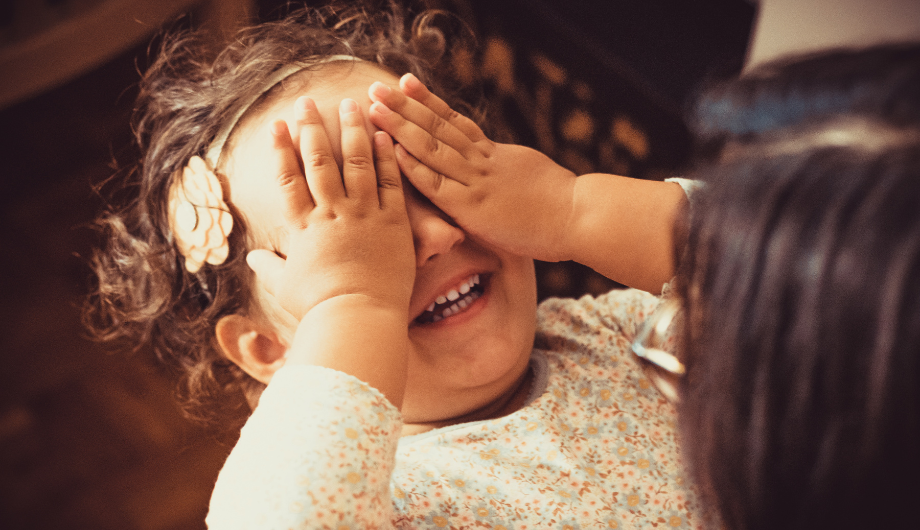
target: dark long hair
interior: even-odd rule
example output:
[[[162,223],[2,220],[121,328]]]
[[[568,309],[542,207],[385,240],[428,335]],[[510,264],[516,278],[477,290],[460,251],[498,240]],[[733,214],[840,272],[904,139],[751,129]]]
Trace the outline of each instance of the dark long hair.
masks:
[[[235,225],[230,236],[230,254],[224,265],[206,266],[196,274],[187,273],[173,241],[166,214],[167,195],[175,172],[185,166],[193,155],[203,156],[216,133],[248,96],[261,90],[265,79],[282,66],[295,62],[303,63],[338,54],[352,55],[400,75],[410,71],[457,108],[476,112],[457,95],[465,88],[456,83],[451,64],[452,52],[468,43],[455,20],[441,12],[426,11],[412,18],[395,2],[342,2],[316,9],[297,9],[281,20],[242,30],[227,47],[215,55],[208,36],[199,32],[178,32],[164,36],[155,60],[141,79],[133,126],[143,159],[137,167],[112,179],[108,184],[112,207],[97,222],[105,242],[92,260],[98,283],[84,310],[85,323],[98,339],[136,346],[151,344],[158,357],[179,369],[183,376],[180,397],[189,416],[203,420],[243,419],[249,410],[243,395],[251,401],[264,387],[222,356],[213,334],[217,319],[229,314],[256,311],[252,274],[244,260],[250,246],[246,222],[230,203]]]
[[[754,140],[788,126],[793,126],[812,120],[821,120],[837,116],[863,114],[900,126],[916,126],[920,121],[920,108],[915,103],[920,87],[920,53],[916,44],[906,43],[869,48],[862,50],[838,49],[777,61],[759,66],[740,79],[708,87],[694,105],[691,115],[692,128],[698,143],[705,154],[716,153],[727,142]]]
[[[694,206],[678,286],[687,314],[682,351],[688,366],[680,408],[681,433],[691,469],[711,502],[716,503],[728,527],[734,530],[881,527],[915,521],[914,505],[920,496],[920,249],[920,57],[920,45],[900,45],[831,54],[770,65],[746,79],[720,87],[704,99],[702,120],[725,99],[727,108],[741,108],[735,125],[727,114],[701,132],[705,140],[719,136],[720,155],[697,172],[707,185]]]

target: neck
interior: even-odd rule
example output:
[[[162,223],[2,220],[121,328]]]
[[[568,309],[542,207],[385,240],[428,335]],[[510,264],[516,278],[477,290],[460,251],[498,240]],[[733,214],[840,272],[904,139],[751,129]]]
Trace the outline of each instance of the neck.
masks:
[[[484,406],[462,415],[436,421],[407,424],[403,426],[401,436],[406,436],[423,433],[435,429],[463,423],[499,418],[515,412],[523,407],[531,390],[533,378],[532,370],[529,366],[517,381],[505,392],[500,395],[494,400]]]

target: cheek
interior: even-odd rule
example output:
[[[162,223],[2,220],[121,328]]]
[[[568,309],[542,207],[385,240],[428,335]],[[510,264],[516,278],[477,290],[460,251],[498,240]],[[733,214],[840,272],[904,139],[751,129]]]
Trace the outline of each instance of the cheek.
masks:
[[[505,269],[504,286],[506,303],[504,324],[507,328],[508,337],[513,336],[515,342],[521,341],[531,345],[536,328],[537,288],[533,260],[520,258],[509,260],[503,260]]]
[[[537,300],[537,289],[534,262],[528,258],[517,258],[510,262],[513,272],[510,276],[510,282],[517,293],[516,298],[519,304],[527,308],[528,312],[535,311]]]

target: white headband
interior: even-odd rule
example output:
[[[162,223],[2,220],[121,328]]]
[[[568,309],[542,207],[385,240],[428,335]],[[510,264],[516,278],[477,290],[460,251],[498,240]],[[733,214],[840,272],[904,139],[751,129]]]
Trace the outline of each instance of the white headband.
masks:
[[[185,269],[195,275],[206,263],[217,265],[224,263],[229,254],[229,236],[233,226],[233,218],[224,199],[222,185],[215,172],[227,139],[240,119],[261,96],[274,86],[288,77],[312,66],[333,61],[360,61],[356,57],[345,55],[333,55],[310,64],[298,63],[285,65],[266,79],[261,89],[243,100],[238,110],[220,129],[209,149],[204,160],[194,155],[184,168],[176,172],[169,192],[168,207],[170,227],[174,235],[177,249],[185,259]]]
[[[361,59],[348,55],[332,55],[309,64],[299,63],[293,63],[282,67],[265,80],[262,89],[250,95],[242,104],[232,118],[228,120],[219,131],[207,152],[205,158],[211,170],[216,170],[218,163],[227,140],[238,122],[254,103],[265,93],[277,84],[291,76],[307,68],[320,64],[339,61],[360,61]]]

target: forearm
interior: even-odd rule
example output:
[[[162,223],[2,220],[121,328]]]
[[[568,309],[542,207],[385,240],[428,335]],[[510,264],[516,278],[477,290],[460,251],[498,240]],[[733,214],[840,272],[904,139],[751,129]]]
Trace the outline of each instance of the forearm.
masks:
[[[243,428],[240,438],[220,473],[211,500],[207,523],[211,530],[338,528],[341,524],[351,528],[391,528],[392,504],[389,488],[401,426],[399,413],[382,395],[351,376],[313,366],[284,366],[276,375],[263,394],[258,406]]]
[[[327,367],[354,376],[380,391],[397,409],[401,406],[406,380],[407,359],[410,346],[408,335],[408,310],[389,305],[384,305],[363,295],[344,295],[331,298],[316,305],[304,317],[298,327],[289,352],[287,362],[291,364],[303,364]]]
[[[643,180],[604,174],[586,174],[576,179],[572,200],[572,212],[568,223],[567,258],[588,266],[607,277],[626,285],[655,293],[674,276],[675,251],[674,227],[679,215],[683,213],[686,196],[678,184]]]

